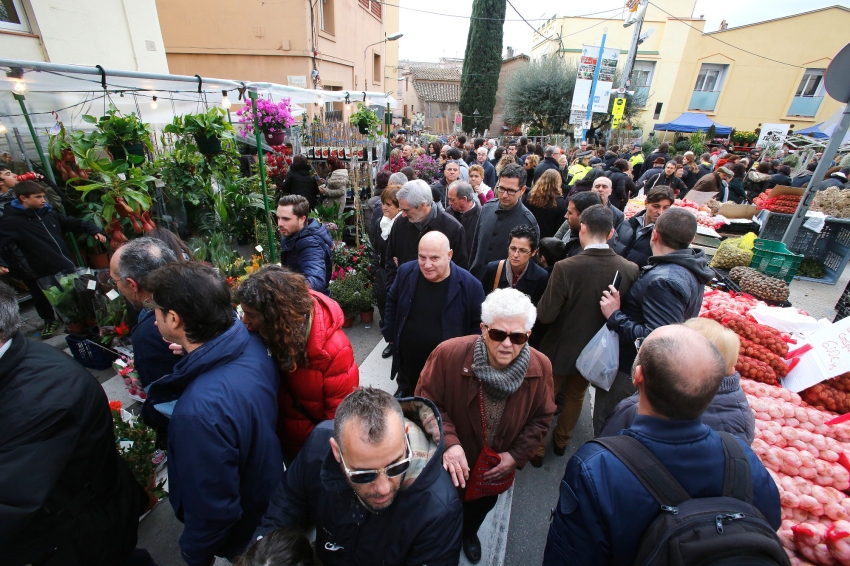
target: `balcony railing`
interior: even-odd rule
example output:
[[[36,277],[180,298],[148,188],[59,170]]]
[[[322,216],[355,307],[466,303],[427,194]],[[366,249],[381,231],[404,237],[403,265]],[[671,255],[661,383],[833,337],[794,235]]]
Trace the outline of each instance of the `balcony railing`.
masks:
[[[823,98],[824,97],[813,97],[795,96],[788,112],[788,116],[814,117],[816,115]]]
[[[689,106],[689,110],[710,111],[714,111],[719,97],[720,91],[713,92],[711,91],[694,91]]]

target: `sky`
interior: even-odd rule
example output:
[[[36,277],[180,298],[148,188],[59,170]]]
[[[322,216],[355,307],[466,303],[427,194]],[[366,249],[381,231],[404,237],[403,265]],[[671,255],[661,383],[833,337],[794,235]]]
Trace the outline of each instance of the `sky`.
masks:
[[[399,58],[417,61],[436,61],[441,57],[463,57],[465,49],[472,4],[472,0],[431,0],[425,4],[408,0],[386,0],[400,6],[400,30],[405,36],[399,40]],[[731,28],[837,4],[850,7],[849,0],[796,0],[697,0],[693,17],[703,15],[707,21],[705,31],[717,30],[724,18]],[[537,27],[554,14],[561,16],[575,16],[610,10],[600,17],[616,16],[612,22],[622,21],[620,15],[615,9],[623,7],[623,0],[596,0],[592,2],[570,2],[568,7],[556,2],[540,0],[510,0],[530,24]],[[516,53],[530,54],[533,31],[516,13],[509,2],[507,8],[502,47],[513,46]],[[784,47],[765,45],[765,55]],[[416,10],[452,15],[441,16]],[[386,30],[390,34],[396,30]]]

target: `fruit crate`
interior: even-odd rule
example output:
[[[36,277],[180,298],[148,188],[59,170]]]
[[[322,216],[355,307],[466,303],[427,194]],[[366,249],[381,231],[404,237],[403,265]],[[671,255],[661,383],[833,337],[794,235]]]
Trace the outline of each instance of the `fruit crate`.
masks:
[[[790,285],[804,256],[790,252],[783,243],[759,238],[754,241],[753,256],[750,267],[766,275],[783,280]]]
[[[841,275],[850,258],[850,219],[827,218],[823,230],[818,233],[801,226],[796,235],[793,242],[788,247],[789,251],[823,263],[827,274],[822,278],[797,277],[797,279],[834,285]],[[766,240],[781,241],[793,215],[763,211],[760,215],[763,223],[758,238]]]

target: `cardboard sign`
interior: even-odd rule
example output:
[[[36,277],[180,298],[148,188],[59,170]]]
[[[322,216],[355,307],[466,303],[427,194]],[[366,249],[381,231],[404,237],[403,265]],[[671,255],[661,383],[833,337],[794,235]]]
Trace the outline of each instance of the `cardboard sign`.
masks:
[[[817,354],[824,367],[829,378],[845,373],[850,371],[850,318],[845,318],[826,329],[815,332],[809,339],[813,347],[813,351]]]
[[[685,200],[701,206],[705,205],[708,201],[714,198],[719,192],[711,192],[689,191],[687,195]]]
[[[778,185],[772,189],[768,198],[772,198],[783,195],[788,195],[803,196],[806,191],[806,187],[794,187]]]
[[[785,141],[790,128],[790,124],[764,124],[761,129],[758,141],[755,146],[760,148],[772,144],[781,147]]]
[[[751,221],[753,216],[758,212],[756,205],[743,205],[730,202],[726,202],[721,205],[718,213],[728,219],[744,219]]]

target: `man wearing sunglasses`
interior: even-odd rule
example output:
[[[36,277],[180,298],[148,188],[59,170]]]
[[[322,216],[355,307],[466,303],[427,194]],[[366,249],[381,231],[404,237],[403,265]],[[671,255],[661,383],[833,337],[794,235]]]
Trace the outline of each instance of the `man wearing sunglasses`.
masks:
[[[316,528],[316,555],[324,566],[421,565],[456,566],[460,552],[463,515],[462,505],[448,475],[441,469],[444,448],[442,422],[434,404],[424,398],[409,398],[397,402],[388,392],[366,386],[350,394],[338,407],[333,422],[327,421],[317,426],[284,477],[255,536],[259,538],[278,528]]]

